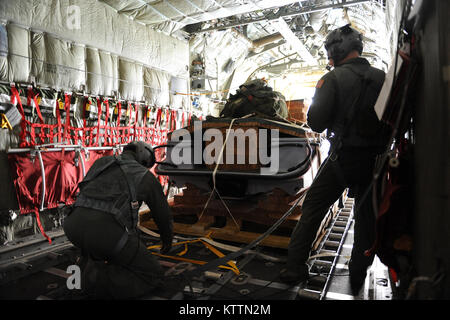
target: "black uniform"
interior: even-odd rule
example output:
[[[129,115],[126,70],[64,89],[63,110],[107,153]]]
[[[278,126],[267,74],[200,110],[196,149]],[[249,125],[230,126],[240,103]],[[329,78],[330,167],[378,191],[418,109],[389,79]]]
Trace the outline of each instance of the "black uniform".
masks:
[[[349,126],[342,140],[342,147],[337,154],[337,159],[333,161],[327,160],[308,191],[302,206],[302,216],[292,234],[288,250],[287,271],[296,272],[306,268],[305,264],[309,256],[311,247],[321,222],[332,204],[340,198],[345,188],[349,187],[355,198],[355,205],[361,208],[355,213],[354,244],[350,265],[351,281],[361,284],[364,279],[367,267],[371,265],[373,257],[365,257],[364,252],[372,246],[375,235],[375,216],[372,209],[370,195],[361,203],[361,197],[371,181],[376,155],[382,151],[386,142],[386,135],[381,133],[373,136],[362,135],[359,130],[358,116]],[[344,63],[325,75],[317,84],[313,101],[308,112],[308,124],[315,132],[321,132],[328,128],[328,133],[337,131],[347,111],[358,97],[362,87],[362,78],[370,68],[370,83],[362,100],[364,104],[374,105],[384,80],[384,72],[370,66],[367,60],[362,58],[354,58]]]
[[[120,157],[121,165],[111,156],[101,158],[94,163],[80,186],[80,192],[73,211],[64,221],[64,230],[68,238],[73,244],[81,249],[84,255],[90,257],[89,262],[82,272],[82,284],[98,298],[132,298],[145,294],[161,284],[163,274],[163,270],[156,259],[148,252],[145,245],[141,243],[135,230],[138,221],[137,210],[132,210],[130,203],[131,193],[127,181],[127,176],[133,187],[139,208],[143,200],[147,204],[158,227],[163,244],[170,244],[172,240],[172,219],[166,199],[163,193],[161,185],[150,171],[136,161],[133,152],[125,151]]]

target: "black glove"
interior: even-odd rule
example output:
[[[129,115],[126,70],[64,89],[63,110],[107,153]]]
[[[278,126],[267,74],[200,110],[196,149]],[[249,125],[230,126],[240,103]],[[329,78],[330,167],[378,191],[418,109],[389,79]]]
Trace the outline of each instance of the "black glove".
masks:
[[[172,248],[172,244],[171,242],[169,243],[163,243],[160,251],[161,254],[167,254]]]

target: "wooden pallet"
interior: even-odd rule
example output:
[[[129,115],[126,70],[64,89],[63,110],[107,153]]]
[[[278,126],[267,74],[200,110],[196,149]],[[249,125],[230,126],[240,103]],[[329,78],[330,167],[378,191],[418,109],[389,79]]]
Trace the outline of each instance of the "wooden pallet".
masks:
[[[225,217],[225,225],[221,227],[215,227],[216,220],[214,216],[207,215],[203,215],[198,221],[191,223],[174,222],[172,231],[176,234],[202,237],[208,235],[213,239],[218,240],[222,240],[247,244],[251,242],[261,235],[261,232],[254,232],[250,230],[243,230],[243,226],[246,220],[239,218],[232,219],[231,217]],[[286,249],[289,245],[290,237],[293,227],[288,228],[289,231],[284,236],[271,234],[259,243],[263,246]],[[316,240],[313,245],[313,249],[318,245],[326,233],[326,229],[337,213],[338,211],[338,205],[336,203],[322,222],[317,234]],[[140,224],[145,227],[151,230],[158,230],[157,226],[151,218],[148,210],[140,212]],[[263,226],[266,231],[271,226]]]
[[[192,224],[174,222],[173,227],[174,234],[178,234],[202,237],[208,235],[215,240],[223,240],[241,243],[249,243],[251,242],[261,235],[261,233],[245,231],[241,231],[242,224],[242,220],[238,219],[236,224],[234,220],[230,218],[226,217],[226,223],[224,227],[213,227],[214,222],[214,217],[210,216],[202,216],[196,223]],[[286,236],[270,235],[259,243],[264,246],[279,248],[287,248],[289,243],[290,237]],[[151,230],[157,230],[157,227],[153,220],[141,220],[140,224],[145,227]]]
[[[270,193],[243,200],[224,200],[224,202],[216,197],[209,199],[210,193],[201,190],[192,185],[187,184],[187,188],[181,193],[174,196],[169,202],[173,216],[185,215],[198,216],[202,214],[208,216],[218,216],[231,218],[230,211],[233,219],[240,220],[249,221],[269,226],[276,222],[281,216],[285,212],[290,209],[292,205],[307,190],[303,190],[296,195],[291,196],[279,189],[275,189]],[[301,207],[302,201],[299,206],[295,208],[291,214],[282,225],[282,227],[294,228],[301,215]]]
[[[174,233],[178,234],[202,237],[208,234],[214,239],[243,243],[250,243],[261,235],[261,230],[266,230],[280,218],[306,190],[302,190],[295,196],[290,196],[283,191],[276,189],[270,194],[253,202],[253,205],[248,205],[244,202],[235,204],[227,203],[233,216],[229,214],[227,209],[220,200],[216,199],[211,200],[206,210],[203,211],[204,205],[208,200],[208,196],[189,184],[182,194],[176,195],[168,201],[174,218],[179,221],[184,217],[191,217],[191,223],[185,222],[174,222],[173,227]],[[280,225],[279,229],[284,228],[284,235],[269,235],[260,243],[264,246],[282,248],[287,248],[289,243],[291,234],[301,216],[301,208],[302,200],[299,205],[284,222]],[[331,208],[330,212],[323,220],[317,234],[316,240],[313,245],[313,250],[326,233],[326,228],[339,211],[339,202],[344,203],[347,198],[346,190],[340,199]],[[144,208],[139,213],[141,225],[151,230],[158,229],[151,217],[149,208]],[[258,232],[243,229],[244,224],[250,224],[259,224]],[[224,220],[221,227],[216,227],[217,218]]]

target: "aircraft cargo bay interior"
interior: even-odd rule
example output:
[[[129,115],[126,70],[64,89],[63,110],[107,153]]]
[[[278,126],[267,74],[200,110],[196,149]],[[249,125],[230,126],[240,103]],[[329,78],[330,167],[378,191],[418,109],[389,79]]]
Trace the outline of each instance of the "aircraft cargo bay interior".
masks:
[[[77,300],[137,300],[157,307],[162,300],[174,303],[171,316],[222,317],[283,314],[283,308],[321,301],[367,301],[442,300],[450,299],[449,136],[449,2],[436,0],[82,0],[0,0],[0,175],[0,300]]]

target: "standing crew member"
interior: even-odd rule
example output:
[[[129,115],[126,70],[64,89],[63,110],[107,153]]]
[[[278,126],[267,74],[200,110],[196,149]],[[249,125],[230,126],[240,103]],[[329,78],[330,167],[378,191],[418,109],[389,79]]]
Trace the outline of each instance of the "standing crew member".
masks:
[[[64,230],[68,238],[76,247],[80,248],[84,257],[88,257],[86,265],[82,269],[82,288],[96,298],[134,298],[148,293],[162,283],[163,270],[157,260],[148,252],[145,245],[141,243],[137,233],[138,211],[143,201],[147,204],[160,232],[162,243],[161,253],[169,252],[172,245],[172,219],[167,201],[164,195],[160,184],[149,170],[155,163],[155,155],[151,146],[143,142],[133,142],[124,147],[123,153],[118,156],[106,156],[99,159],[94,163],[79,186],[80,192],[74,205],[74,209],[64,221]]]
[[[371,247],[375,239],[375,217],[371,203],[371,194],[361,199],[371,182],[376,156],[384,151],[389,131],[377,117],[373,108],[385,79],[385,72],[370,66],[367,60],[360,57],[363,48],[362,34],[347,25],[329,33],[325,41],[325,46],[331,66],[336,67],[318,81],[313,101],[308,112],[308,124],[313,131],[320,133],[326,129],[331,143],[329,155],[309,189],[302,206],[302,215],[293,231],[288,249],[287,268],[281,271],[280,278],[285,283],[299,283],[308,279],[309,273],[307,261],[319,227],[331,205],[337,201],[346,188],[350,188],[351,195],[355,197],[355,208],[360,208],[355,212],[354,243],[349,265],[351,289],[354,295],[358,294],[365,280],[367,268],[372,264],[374,256],[365,256],[365,251]]]

